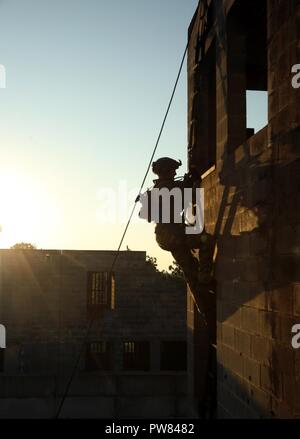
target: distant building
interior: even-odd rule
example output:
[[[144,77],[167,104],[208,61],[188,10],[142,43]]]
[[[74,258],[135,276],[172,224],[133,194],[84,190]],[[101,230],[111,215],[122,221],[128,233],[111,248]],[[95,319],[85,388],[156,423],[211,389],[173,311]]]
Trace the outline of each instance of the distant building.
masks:
[[[156,272],[146,260],[145,252],[121,251],[113,277],[109,272],[115,253],[111,251],[4,250],[0,250],[0,321],[7,329],[7,346],[0,357],[0,417],[33,416],[53,416],[81,348],[85,344],[78,373],[74,380],[61,416],[74,417],[112,417],[191,416],[192,404],[187,394],[186,355],[186,293],[184,285],[168,280]],[[87,336],[87,328],[92,318],[93,323]]]

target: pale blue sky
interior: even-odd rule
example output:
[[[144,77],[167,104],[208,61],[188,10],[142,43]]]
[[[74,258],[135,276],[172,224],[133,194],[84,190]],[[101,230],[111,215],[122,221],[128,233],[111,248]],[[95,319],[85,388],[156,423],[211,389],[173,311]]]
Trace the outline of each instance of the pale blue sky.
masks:
[[[117,187],[119,180],[126,180],[129,190],[139,186],[153,148],[173,85],[186,42],[187,29],[197,5],[196,0],[3,0],[0,3],[0,63],[6,67],[7,88],[0,91],[0,139],[1,145],[0,178],[0,194],[7,201],[1,203],[0,219],[3,229],[0,235],[0,247],[9,246],[20,240],[34,242],[39,248],[116,249],[124,225],[118,224],[107,226],[99,223],[96,214],[99,203],[96,192],[103,187]],[[186,73],[184,69],[172,109],[156,156],[169,155],[186,163],[187,125]],[[131,227],[123,245],[136,250],[145,250],[159,258],[160,266],[166,266],[172,259],[155,244],[152,226],[142,222]],[[151,174],[147,180],[150,186],[152,178]]]

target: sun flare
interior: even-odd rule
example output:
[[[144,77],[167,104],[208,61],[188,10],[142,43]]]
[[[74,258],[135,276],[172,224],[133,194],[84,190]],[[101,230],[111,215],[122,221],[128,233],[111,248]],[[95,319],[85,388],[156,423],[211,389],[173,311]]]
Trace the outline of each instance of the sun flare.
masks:
[[[2,173],[0,176],[0,239],[0,247],[4,248],[9,247],[20,241],[35,243],[34,242],[39,233],[41,223],[42,203],[42,196],[37,189],[29,180],[22,176],[11,173]]]

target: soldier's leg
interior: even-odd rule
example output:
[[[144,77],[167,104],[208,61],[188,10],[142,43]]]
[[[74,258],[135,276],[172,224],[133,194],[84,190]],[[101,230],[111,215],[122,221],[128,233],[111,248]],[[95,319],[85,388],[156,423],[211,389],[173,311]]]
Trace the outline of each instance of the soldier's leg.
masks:
[[[183,272],[187,282],[190,285],[191,289],[197,288],[198,278],[198,273],[199,265],[197,257],[193,255],[190,249],[184,245],[174,248],[171,251],[173,257],[179,265]]]
[[[205,316],[207,323],[208,323],[209,316],[212,306],[212,298],[210,292],[210,287],[208,283],[201,282],[199,274],[199,262],[196,256],[194,256],[189,248],[183,246],[179,248],[172,249],[171,253],[174,258],[178,263],[182,269],[186,280],[188,284],[196,302],[200,310]]]
[[[198,278],[200,283],[210,283],[212,279],[213,265],[213,257],[215,245],[215,240],[213,236],[204,231],[204,232],[198,235],[186,235],[186,243],[189,248],[199,249],[198,256],[199,274]]]
[[[201,266],[197,257],[193,252],[193,248],[198,249],[202,246],[199,243],[199,236],[194,236],[192,240],[185,233],[185,228],[177,225],[171,225],[159,224],[156,228],[156,239],[159,246],[163,249],[171,252],[176,261],[182,269],[187,282],[189,285],[191,290],[199,305],[200,310],[205,314],[208,308],[208,300],[209,282],[211,279],[210,273],[206,273],[210,268],[209,264],[204,263],[206,255],[202,260],[203,269],[201,271]],[[196,246],[196,240],[198,243]]]

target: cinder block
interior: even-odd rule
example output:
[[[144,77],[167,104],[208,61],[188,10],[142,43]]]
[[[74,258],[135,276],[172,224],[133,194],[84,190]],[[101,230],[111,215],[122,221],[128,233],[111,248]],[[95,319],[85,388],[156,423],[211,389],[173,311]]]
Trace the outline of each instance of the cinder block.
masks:
[[[272,397],[272,417],[280,419],[295,419],[295,415],[293,413],[293,409],[285,402],[281,401],[278,399]]]
[[[252,292],[250,286],[254,284],[255,283],[245,282],[247,281],[236,280],[235,283],[235,292],[234,303],[240,306],[243,305],[248,304],[248,302],[251,297]]]
[[[224,344],[234,348],[234,327],[227,325],[228,324],[223,324],[222,327],[222,340]]]
[[[241,353],[250,356],[251,352],[251,337],[249,333],[235,329],[235,349]]]
[[[258,336],[252,335],[251,340],[251,357],[258,362],[267,365],[271,365],[272,357],[272,345],[271,341],[266,338]]]
[[[239,398],[245,405],[249,405],[250,403],[250,389],[249,382],[247,382],[244,378],[232,373],[228,374],[227,385],[230,388],[231,392],[235,394],[237,398]]]
[[[282,372],[277,368],[272,369],[272,368],[262,365],[261,368],[261,385],[264,390],[278,398],[282,398],[283,389],[282,378]]]
[[[267,338],[273,339],[280,340],[281,330],[281,322],[279,317],[277,313],[266,312],[261,310],[259,315],[260,321],[260,335]]]
[[[241,271],[240,274],[240,278],[242,281],[249,282],[258,282],[260,279],[259,270],[260,272],[261,267],[259,264],[259,260],[256,258],[250,258],[240,267]]]
[[[251,251],[253,255],[263,255],[267,250],[270,243],[267,233],[264,232],[258,229],[258,230],[252,232],[250,236],[251,247]]]
[[[228,281],[223,281],[220,285],[218,291],[219,297],[221,297],[222,301],[225,302],[235,302],[236,291],[235,290],[235,282],[232,280]]]
[[[295,283],[294,286],[294,310],[295,314],[300,316],[300,283]]]
[[[227,362],[227,367],[228,371],[231,371],[236,374],[242,377],[243,375],[243,357],[241,353],[229,348],[228,347]]]
[[[231,325],[237,328],[241,328],[241,308],[238,306],[234,304],[229,303],[225,303],[221,305],[221,316],[222,320],[220,320],[227,323],[225,324]]]
[[[259,363],[252,359],[246,356],[243,356],[244,365],[243,374],[244,378],[250,382],[251,383],[258,387],[260,387],[261,383],[261,367]]]
[[[261,333],[260,320],[260,311],[254,308],[243,306],[241,311],[242,315],[242,326],[241,324],[242,329],[250,333],[256,334],[260,334]]]
[[[283,398],[284,402],[293,408],[293,412],[296,413],[299,417],[300,413],[300,400],[299,396],[300,392],[300,381],[296,380],[294,376],[292,376],[284,374],[283,377]]]
[[[255,295],[253,295],[253,296],[247,303],[248,306],[261,310],[268,310],[269,298],[269,292],[264,290],[262,283],[257,284],[257,291],[260,291]]]
[[[288,279],[285,285],[277,288],[270,291],[269,302],[269,309],[272,311],[277,311],[289,315],[293,315],[293,305],[294,301],[293,290],[293,284],[289,282],[292,279]]]
[[[271,367],[281,372],[281,373],[285,373],[295,377],[295,359],[294,357],[295,351],[290,343],[290,345],[285,345],[281,343],[273,343]]]
[[[254,386],[251,386],[250,392],[251,398],[250,406],[251,406],[253,410],[259,413],[259,417],[262,418],[267,418],[271,417],[272,408],[271,407],[271,395],[264,391]]]

